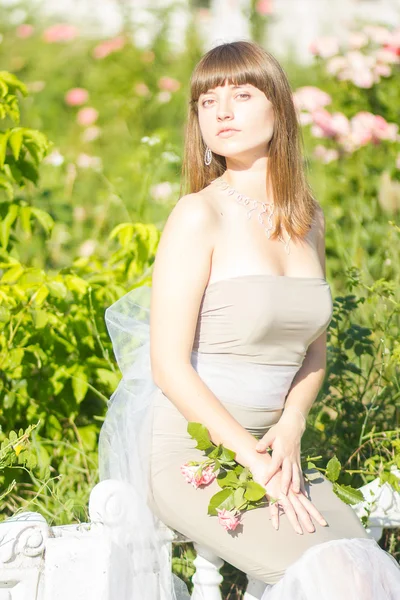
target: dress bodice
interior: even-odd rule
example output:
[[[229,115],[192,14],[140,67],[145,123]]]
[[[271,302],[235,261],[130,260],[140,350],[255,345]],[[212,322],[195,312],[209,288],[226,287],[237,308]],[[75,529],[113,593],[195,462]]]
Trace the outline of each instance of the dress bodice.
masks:
[[[281,408],[295,374],[302,364],[309,345],[329,326],[333,308],[330,286],[324,278],[283,276],[266,274],[229,277],[207,285],[201,302],[192,351],[192,364],[202,378],[222,401],[262,407]]]
[[[332,316],[332,298],[329,284],[325,279],[309,277],[291,277],[262,274],[260,275],[247,275],[220,280],[210,284],[205,290],[200,308],[193,349],[201,353],[228,354],[250,362],[261,364],[300,366],[310,343],[316,339],[328,326]]]

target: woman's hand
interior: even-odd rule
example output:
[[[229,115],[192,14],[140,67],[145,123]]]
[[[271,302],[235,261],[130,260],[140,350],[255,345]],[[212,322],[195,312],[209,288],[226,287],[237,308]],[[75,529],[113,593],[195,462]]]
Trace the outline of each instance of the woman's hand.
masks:
[[[255,462],[250,469],[253,476],[253,480],[265,487],[267,496],[278,501],[269,504],[272,523],[275,529],[279,529],[279,508],[283,509],[295,531],[300,534],[304,534],[298,519],[300,519],[307,531],[311,533],[315,531],[315,528],[311,518],[312,517],[324,527],[327,523],[322,515],[305,495],[305,492],[301,491],[297,493],[290,489],[286,497],[281,491],[282,480],[283,472],[280,470],[269,478],[269,482],[265,484],[266,474],[269,464],[264,460],[260,460]]]
[[[305,428],[305,423],[300,421],[295,417],[287,417],[282,415],[280,420],[275,425],[271,426],[267,433],[260,439],[256,445],[257,452],[264,453],[269,445],[273,450],[271,460],[268,471],[265,474],[266,477],[265,484],[277,473],[282,470],[281,483],[282,487],[281,490],[284,495],[287,495],[291,484],[293,492],[297,493],[301,491],[305,493],[303,473],[302,475],[300,452],[301,450],[301,438]]]

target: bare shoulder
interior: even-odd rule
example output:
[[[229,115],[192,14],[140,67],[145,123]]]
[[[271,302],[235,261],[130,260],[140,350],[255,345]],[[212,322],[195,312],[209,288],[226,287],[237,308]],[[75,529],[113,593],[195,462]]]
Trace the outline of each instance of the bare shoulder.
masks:
[[[185,195],[180,198],[172,210],[167,221],[167,225],[181,225],[192,230],[210,232],[210,228],[217,224],[218,216],[217,211],[210,200],[209,196],[205,191],[201,191]]]

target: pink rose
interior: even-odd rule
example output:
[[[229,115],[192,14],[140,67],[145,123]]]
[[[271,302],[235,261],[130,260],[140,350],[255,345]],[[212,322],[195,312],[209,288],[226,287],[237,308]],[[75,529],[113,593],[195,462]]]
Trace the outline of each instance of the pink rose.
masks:
[[[102,59],[115,52],[121,50],[124,46],[126,42],[125,38],[122,36],[117,36],[117,37],[100,42],[94,49],[92,54],[95,59]]]
[[[255,6],[255,10],[261,15],[269,15],[273,13],[274,12],[273,8],[273,4],[272,0],[258,0],[258,1]]]
[[[299,110],[303,110],[311,112],[319,108],[326,106],[332,102],[331,96],[322,90],[316,87],[312,86],[303,86],[295,91],[293,95],[293,100],[295,105]]]
[[[28,38],[32,35],[34,31],[34,27],[32,25],[28,24],[21,24],[21,25],[17,27],[16,32],[17,37],[24,39],[24,38]]]
[[[76,27],[72,25],[66,24],[55,24],[46,29],[43,34],[43,38],[45,42],[50,43],[54,43],[67,42],[71,41],[77,37],[78,31]]]
[[[339,43],[337,38],[332,36],[324,36],[316,39],[312,42],[309,48],[312,54],[319,56],[323,58],[328,58],[338,54],[339,50]]]
[[[175,79],[170,77],[164,76],[159,79],[158,84],[159,88],[164,91],[177,91],[181,86],[180,82],[179,81]]]
[[[240,512],[234,510],[228,511],[225,509],[217,509],[218,517],[218,522],[223,526],[226,531],[235,530],[237,526],[241,523],[241,517]]]
[[[185,478],[187,482],[197,489],[201,485],[207,485],[213,481],[216,477],[216,473],[213,473],[213,465],[210,465],[202,469],[198,464],[190,464],[190,461],[181,465],[180,469],[182,474]]]
[[[65,101],[67,105],[72,106],[78,106],[84,104],[88,99],[89,95],[87,90],[83,88],[72,88],[66,93],[65,97]]]
[[[135,92],[140,96],[148,96],[150,92],[150,91],[147,85],[143,82],[138,82],[135,86]]]
[[[76,118],[79,125],[84,126],[89,126],[95,123],[98,118],[99,114],[95,108],[91,107],[86,107],[79,110]]]
[[[313,130],[313,134],[317,137],[334,137],[335,133],[335,129],[333,125],[332,115],[326,110],[322,108],[320,108],[312,112],[313,121],[314,125]]]

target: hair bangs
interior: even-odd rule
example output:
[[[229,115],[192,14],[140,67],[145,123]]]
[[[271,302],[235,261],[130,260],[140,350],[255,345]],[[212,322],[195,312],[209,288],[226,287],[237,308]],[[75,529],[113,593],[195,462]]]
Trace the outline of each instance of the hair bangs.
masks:
[[[233,45],[225,45],[214,48],[212,52],[204,56],[193,73],[191,83],[191,99],[192,103],[196,103],[201,95],[218,86],[224,86],[226,79],[228,84],[239,85],[251,84],[266,93],[268,85],[268,81],[265,76],[265,72],[254,56],[241,52]]]

